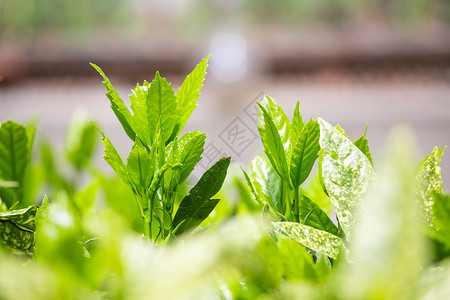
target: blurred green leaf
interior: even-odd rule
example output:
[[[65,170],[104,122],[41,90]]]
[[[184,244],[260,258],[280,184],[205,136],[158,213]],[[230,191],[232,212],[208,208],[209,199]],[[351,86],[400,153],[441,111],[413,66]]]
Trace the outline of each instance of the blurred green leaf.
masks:
[[[0,188],[0,197],[8,208],[17,203],[20,207],[22,204],[23,190],[22,185],[27,167],[29,163],[29,146],[26,128],[19,124],[12,121],[8,121],[0,124],[0,179],[6,181],[14,181],[19,183],[19,187],[13,188]]]
[[[66,134],[66,141],[65,146],[66,156],[71,163],[78,169],[82,169],[83,167],[87,166],[94,152],[97,140],[97,132],[95,128],[89,123],[86,116],[81,112],[76,112],[73,117],[68,130]]]
[[[432,209],[433,217],[433,222],[435,229],[433,234],[439,241],[445,245],[447,249],[450,249],[450,195],[435,193],[433,195],[434,201]]]
[[[443,194],[442,175],[440,164],[441,158],[446,147],[439,149],[434,147],[433,151],[422,160],[416,169],[416,180],[419,187],[418,192],[418,196],[423,206],[423,214],[425,223],[432,228],[434,227],[432,214],[433,210],[433,193]]]
[[[318,171],[312,177],[305,187],[302,187],[302,194],[306,196],[319,206],[328,216],[331,213],[332,207],[329,197],[325,193],[321,185],[320,178],[320,172]]]
[[[365,195],[360,212],[350,240],[351,262],[344,263],[335,277],[342,293],[341,298],[346,299],[416,299],[419,275],[427,264],[427,245],[423,235],[415,190],[416,186],[413,175],[413,166],[415,149],[410,132],[403,129],[397,129],[390,137],[390,146],[385,153],[384,159],[375,178],[374,185],[370,192]]]

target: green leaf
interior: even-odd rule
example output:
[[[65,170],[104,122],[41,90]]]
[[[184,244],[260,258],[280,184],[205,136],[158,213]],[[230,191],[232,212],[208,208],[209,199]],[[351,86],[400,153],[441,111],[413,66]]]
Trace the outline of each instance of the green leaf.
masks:
[[[29,122],[27,126],[26,125],[27,139],[28,145],[27,143],[28,155],[28,162],[32,161],[31,160],[31,157],[34,140],[36,130],[36,126],[35,122]]]
[[[146,150],[138,140],[137,140],[129,154],[126,167],[130,180],[137,189],[146,190],[149,186],[151,182],[153,175],[153,168],[152,163],[148,154]]]
[[[338,229],[323,210],[316,204],[306,196],[303,196],[299,204],[300,219],[302,224],[322,230],[338,236]]]
[[[148,100],[147,98],[150,85],[146,80],[141,87],[138,83],[130,96],[129,94],[130,104],[131,108],[133,112],[133,121],[135,125],[134,130],[140,139],[148,145],[152,143],[148,117]]]
[[[323,153],[323,158],[321,168],[323,181],[331,201],[335,209],[339,222],[343,229],[348,238],[354,224],[356,216],[361,200],[369,189],[372,178],[375,173],[370,162],[364,154],[346,137],[341,132],[319,117],[320,133],[320,138],[319,142]]]
[[[320,149],[319,141],[320,131],[319,125],[316,121],[310,120],[304,127],[301,133],[298,141],[294,147],[292,153],[290,169],[290,177],[294,188],[298,188],[308,177],[315,162],[318,157],[318,153]]]
[[[348,139],[350,139],[348,135],[346,134],[344,129],[338,124],[335,126],[335,130],[336,129],[344,136]]]
[[[76,112],[70,124],[66,137],[65,149],[67,158],[76,168],[80,169],[88,165],[90,159],[95,149],[96,144],[97,140],[97,132],[95,128],[89,124],[86,116],[80,112]]]
[[[271,166],[264,158],[259,156],[255,156],[251,163],[251,167],[253,182],[256,191],[259,196],[264,202],[269,204],[272,209],[284,215],[286,211],[286,205],[283,199],[282,180],[277,174]]]
[[[265,95],[263,101],[259,105],[263,105],[266,110],[270,116],[271,119],[275,125],[281,139],[284,149],[287,155],[289,153],[290,143],[290,124],[289,120],[287,116],[284,112],[281,106],[277,104],[275,99],[271,98],[269,95]],[[295,124],[298,126],[301,124]],[[297,122],[300,120],[296,120]]]
[[[197,130],[195,132],[183,135],[179,140],[180,158],[178,162],[183,164],[181,171],[180,182],[185,180],[194,169],[197,163],[201,160],[201,156],[203,152],[206,139],[206,133],[201,133]]]
[[[435,228],[435,232],[433,233],[438,240],[445,245],[450,250],[450,195],[443,194],[437,193],[433,193],[434,202],[433,205],[433,223]]]
[[[34,219],[38,208],[36,204],[26,208],[16,210],[12,210],[5,212],[0,212],[0,222],[8,221],[20,227],[20,228],[27,229],[31,231],[35,231],[35,224]]]
[[[291,148],[293,148],[300,137],[301,132],[303,129],[305,124],[304,123],[301,114],[300,116],[299,106],[299,102],[298,100],[295,108],[294,111],[291,125],[289,129],[289,138],[291,142]]]
[[[315,228],[298,223],[292,222],[273,222],[274,227],[283,235],[291,239],[300,243],[306,247],[314,251],[335,259],[336,259],[341,249],[347,250],[345,246],[344,242],[341,238],[334,235],[328,232],[316,229]]]
[[[14,249],[24,251],[29,250],[32,246],[34,241],[34,237],[33,232],[27,230],[23,230],[13,223],[9,221],[0,221],[0,240],[8,246]]]
[[[206,74],[206,70],[210,56],[210,54],[203,59],[185,79],[180,87],[177,92],[176,96],[178,107],[179,117],[178,115],[177,125],[175,129],[174,136],[178,136],[181,131],[184,127],[188,120],[190,116],[197,106],[197,101],[199,97],[199,93],[203,85],[203,82]]]
[[[306,196],[310,199],[316,204],[328,215],[332,212],[332,205],[328,196],[324,192],[320,182],[320,175],[319,177],[320,172],[318,171],[313,175],[311,179],[308,183],[306,187],[302,187],[301,192],[304,196]]]
[[[97,191],[100,185],[99,180],[94,180],[82,189],[76,192],[74,196],[74,200],[79,210],[84,214],[90,210],[94,204],[95,201],[97,196]]]
[[[423,211],[425,223],[433,229],[433,218],[432,214],[433,208],[433,193],[441,194],[443,193],[442,174],[440,163],[441,158],[446,147],[439,149],[436,147],[434,147],[433,151],[423,159],[415,171],[417,172],[416,179],[418,186],[418,196],[423,206]]]
[[[17,202],[21,203],[23,194],[22,187],[26,169],[29,162],[29,155],[28,150],[29,148],[27,130],[21,125],[11,121],[8,121],[0,125],[0,179],[7,181],[15,181],[19,183],[19,188],[0,188],[0,197],[5,204],[10,207]]]
[[[249,176],[245,170],[241,168],[241,169],[244,175],[247,185],[249,188],[251,193],[254,195],[255,199],[261,207],[265,205],[263,203],[261,199],[261,198],[258,194]]]
[[[153,201],[155,198],[157,191],[160,187],[160,183],[164,175],[168,170],[173,169],[177,169],[181,167],[181,164],[176,164],[172,165],[168,164],[165,164],[158,170],[153,179],[147,192],[147,197],[149,201]],[[147,203],[142,206],[147,207]]]
[[[206,134],[196,131],[188,141],[182,146],[180,162],[183,164],[181,171],[180,181],[184,181],[194,169],[197,163],[201,160],[202,156],[201,156],[203,152],[206,139]]]
[[[156,72],[155,78],[150,85],[147,95],[147,106],[148,126],[150,134],[150,141],[153,141],[159,127],[161,134],[161,139],[165,144],[171,138],[176,122],[178,114],[177,111],[177,104],[175,95],[171,85],[167,82],[165,78],[161,78],[159,72]]]
[[[364,153],[370,162],[372,166],[373,168],[374,166],[374,165],[372,157],[370,152],[367,138],[365,137],[366,135],[367,130],[368,126],[366,126],[364,133],[361,137],[354,141],[354,145],[363,153]]]
[[[111,143],[109,139],[107,138],[98,125],[91,121],[91,124],[99,131],[102,136],[102,140],[105,147],[104,151],[105,155],[103,156],[105,160],[112,168],[119,177],[120,178],[131,187],[131,183],[127,173],[127,169],[124,164],[120,156],[117,151]]]
[[[173,192],[176,187],[188,177],[194,169],[197,163],[201,160],[201,156],[203,152],[207,134],[201,133],[198,130],[194,132],[189,132],[185,134],[179,139],[175,138],[166,148],[166,162],[170,164],[181,163],[182,167],[176,170],[170,170],[165,173],[164,183],[166,191]]]
[[[173,221],[173,227],[176,228],[182,221],[186,220],[178,229],[177,234],[180,234],[196,227],[205,219],[218,203],[219,199],[211,199],[221,188],[225,179],[231,159],[229,158],[222,158],[204,173],[196,185],[192,188],[187,196],[181,202]]]
[[[256,103],[261,107],[260,114],[260,121],[258,124],[258,128],[264,148],[264,151],[268,158],[272,166],[279,176],[283,179],[288,183],[290,182],[287,163],[286,156],[281,138],[277,128],[271,116],[261,103]]]
[[[132,141],[135,141],[135,137],[136,135],[133,129],[135,126],[131,114],[129,110],[126,106],[123,101],[113,87],[110,81],[103,71],[96,65],[92,63],[90,63],[104,79],[103,83],[107,90],[106,94],[111,103],[111,107],[114,113],[121,124],[126,133]]]
[[[5,212],[0,212],[0,240],[10,247],[18,250],[25,251],[31,248],[34,240],[33,232],[35,229],[35,217],[38,207],[34,205],[27,208],[17,210],[13,210]]]

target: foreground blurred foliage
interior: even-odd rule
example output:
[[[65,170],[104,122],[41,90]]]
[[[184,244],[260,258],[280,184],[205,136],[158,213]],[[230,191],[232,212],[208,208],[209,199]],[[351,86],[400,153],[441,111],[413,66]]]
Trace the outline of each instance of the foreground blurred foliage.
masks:
[[[259,127],[266,155],[256,157],[248,173],[233,165],[217,197],[223,199],[205,220],[191,232],[175,237],[168,242],[159,240],[152,242],[142,237],[143,222],[130,187],[118,178],[105,175],[93,165],[92,160],[99,137],[84,115],[77,113],[69,129],[63,155],[59,158],[48,143],[40,147],[40,160],[30,159],[34,128],[11,122],[2,123],[0,129],[0,195],[2,202],[0,217],[0,299],[368,299],[447,299],[450,295],[450,196],[443,193],[440,160],[444,150],[436,148],[419,163],[411,133],[405,128],[394,129],[381,161],[374,164],[364,135],[352,143],[340,126],[334,127],[322,119],[304,124],[297,107],[292,121],[286,117],[273,98],[268,97],[262,105]],[[319,173],[311,172],[313,163],[318,159]],[[187,188],[182,181],[180,188],[183,195]],[[42,190],[49,196],[38,197]]]

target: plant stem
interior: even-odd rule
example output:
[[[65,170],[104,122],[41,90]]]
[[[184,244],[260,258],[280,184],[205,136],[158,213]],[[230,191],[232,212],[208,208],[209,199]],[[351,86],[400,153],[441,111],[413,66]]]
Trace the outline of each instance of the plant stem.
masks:
[[[295,188],[294,189],[294,196],[293,207],[293,211],[294,221],[299,223],[300,222],[299,213],[299,196],[298,187],[297,187]]]
[[[151,241],[152,240],[151,225],[151,211],[150,214],[147,210],[145,217],[143,218],[144,228],[144,236],[147,240]]]

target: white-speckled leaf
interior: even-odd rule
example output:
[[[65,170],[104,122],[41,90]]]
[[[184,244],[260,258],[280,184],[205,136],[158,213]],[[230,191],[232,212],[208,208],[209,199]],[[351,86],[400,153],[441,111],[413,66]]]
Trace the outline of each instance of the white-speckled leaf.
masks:
[[[320,230],[309,226],[294,222],[271,222],[274,226],[281,234],[286,236],[291,239],[300,243],[306,247],[329,257],[336,259],[341,249],[345,249],[347,252],[344,242],[341,238],[334,235],[325,231]]]
[[[433,205],[433,193],[443,194],[442,174],[440,165],[440,161],[444,151],[445,147],[439,149],[435,146],[433,150],[429,155],[424,158],[417,168],[417,175],[416,179],[418,184],[418,196],[423,207],[422,211],[423,211],[425,223],[434,229],[432,211]]]
[[[346,137],[341,132],[319,117],[320,133],[319,143],[323,154],[322,166],[321,166],[323,181],[341,226],[347,237],[348,238],[355,221],[356,213],[360,204],[361,200],[369,188],[371,180],[375,172],[368,158]]]

